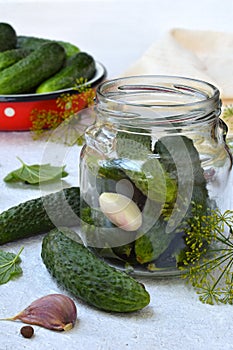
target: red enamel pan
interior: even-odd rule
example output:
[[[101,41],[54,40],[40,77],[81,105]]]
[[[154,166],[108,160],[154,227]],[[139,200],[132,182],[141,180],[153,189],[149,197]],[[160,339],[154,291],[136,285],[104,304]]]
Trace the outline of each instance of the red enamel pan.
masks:
[[[87,101],[83,97],[81,92],[78,92],[79,89],[75,90],[71,88],[47,93],[38,94],[34,93],[30,94],[0,95],[0,131],[21,131],[30,130],[32,125],[31,118],[31,114],[33,110],[48,110],[57,111],[59,108],[57,104],[57,98],[63,94],[68,93],[77,95],[78,109],[79,111],[87,106]],[[100,63],[96,62],[96,71],[94,77],[85,84],[89,87],[95,88],[106,76],[106,70],[104,66]]]

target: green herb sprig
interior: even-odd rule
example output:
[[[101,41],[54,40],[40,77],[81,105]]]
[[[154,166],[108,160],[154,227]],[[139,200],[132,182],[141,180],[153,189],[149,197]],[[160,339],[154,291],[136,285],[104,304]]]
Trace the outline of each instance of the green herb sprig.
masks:
[[[57,109],[53,110],[53,109],[48,110],[42,109],[34,109],[31,111],[30,118],[32,125],[31,129],[34,139],[45,137],[51,141],[59,141],[71,146],[75,143],[79,144],[83,144],[83,137],[84,133],[81,119],[78,114],[81,108],[85,107],[86,108],[94,104],[95,90],[87,83],[87,79],[80,78],[76,80],[76,84],[73,90],[77,90],[78,94],[62,93],[56,100]],[[54,139],[54,134],[51,139],[51,132],[58,128],[58,127],[66,121],[63,131],[63,138]]]
[[[232,118],[233,116],[233,105],[229,105],[225,106],[223,110],[222,117],[226,122],[230,119],[228,118]]]
[[[186,242],[190,249],[186,251],[182,266],[180,268],[183,272],[182,278],[185,278],[195,289],[199,295],[199,299],[204,303],[211,304],[221,303],[228,304],[233,304],[233,237],[232,233],[233,221],[233,211],[228,210],[221,214],[219,210],[210,210],[209,214],[200,216],[195,215],[190,219],[189,224],[186,230]]]

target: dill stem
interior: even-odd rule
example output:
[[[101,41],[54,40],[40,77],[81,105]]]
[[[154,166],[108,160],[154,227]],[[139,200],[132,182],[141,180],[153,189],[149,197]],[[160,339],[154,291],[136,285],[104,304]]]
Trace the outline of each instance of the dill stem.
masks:
[[[226,238],[224,234],[218,231],[218,234],[222,237],[216,236],[216,238],[217,240],[222,243],[232,248],[233,248],[233,244],[227,237]]]
[[[230,256],[233,254],[232,251],[230,254],[229,252],[221,256],[216,257],[212,259],[208,260],[204,263],[200,265],[200,268],[207,267],[207,266],[216,262],[216,265],[214,265],[214,268],[218,267],[221,263],[225,262],[229,257]]]
[[[231,268],[231,267],[233,263],[233,259],[231,259],[225,267],[221,273],[218,277],[214,284],[213,285],[211,289],[213,291],[221,280],[224,275],[229,268]],[[226,258],[224,261],[227,260]]]
[[[230,248],[217,248],[219,249],[215,248],[217,249],[213,249],[209,250],[212,252],[210,253],[215,252],[230,252],[233,250]]]
[[[210,263],[215,263],[216,261],[216,263],[213,267],[213,268],[217,268],[218,266],[222,264],[233,256],[233,252],[229,252],[231,253],[227,253],[221,256],[219,256],[211,260],[210,259]]]

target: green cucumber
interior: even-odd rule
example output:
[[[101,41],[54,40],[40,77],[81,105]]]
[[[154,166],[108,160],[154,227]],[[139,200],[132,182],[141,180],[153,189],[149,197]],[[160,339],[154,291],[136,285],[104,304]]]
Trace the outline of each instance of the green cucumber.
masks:
[[[59,226],[63,225],[67,226],[76,224],[80,215],[80,191],[79,187],[70,187],[63,190],[30,200],[10,208],[0,214],[0,244],[4,244],[19,239],[24,238],[48,231],[55,227],[55,224]]]
[[[68,42],[62,41],[53,40],[42,38],[27,36],[18,36],[17,39],[17,47],[31,50],[35,50],[39,48],[42,45],[49,42],[54,41],[60,44],[64,49],[66,53],[66,57],[68,57],[72,56],[80,51],[80,49],[75,45]]]
[[[82,78],[87,79],[87,81],[93,77],[95,73],[95,62],[92,56],[84,52],[80,52],[70,58],[67,65],[61,69],[58,73],[51,77],[47,80],[43,81],[41,85],[37,88],[36,93],[44,93],[73,87],[73,86],[77,85],[77,79]]]
[[[183,135],[169,135],[161,138],[155,143],[154,154],[161,155],[159,159],[165,169],[178,184],[178,190],[181,185],[188,187],[188,184],[192,185],[192,193],[191,202],[195,202],[197,204],[201,204],[203,208],[203,213],[210,206],[210,201],[207,188],[207,184],[201,162],[199,154],[193,142],[193,140]],[[184,196],[183,202],[185,202],[185,193],[179,193],[180,196]],[[191,177],[190,174],[190,168],[191,170]],[[192,207],[191,204],[189,209]],[[191,214],[190,209],[189,214]]]
[[[107,180],[113,180],[118,181],[124,178],[128,178],[137,189],[140,190],[143,195],[149,197],[147,198],[163,203],[166,199],[166,203],[173,202],[176,197],[177,186],[174,180],[169,177],[169,173],[164,170],[163,165],[156,157],[150,157],[143,162],[139,162],[126,158],[121,158],[110,160],[105,161],[101,163],[99,169],[97,177],[97,185],[99,185],[98,180],[100,177],[101,181],[104,177],[106,179],[105,183],[107,183]]]
[[[40,83],[54,74],[59,70],[60,70],[65,60],[65,52],[62,46],[54,42],[44,44],[39,48],[31,53],[26,57],[22,59],[18,62],[7,68],[2,71],[0,77],[0,94],[14,94],[31,92],[31,90],[40,84]]]
[[[116,139],[116,151],[119,158],[127,158],[133,160],[145,160],[152,152],[152,144],[151,135],[147,131],[140,128],[133,128],[131,127],[129,132],[118,131]]]
[[[30,51],[22,49],[10,49],[12,50],[7,50],[3,52],[0,52],[0,71],[4,70],[4,69],[9,67],[17,62],[28,55]]]
[[[66,228],[61,228],[50,231],[43,239],[41,255],[44,263],[51,275],[56,279],[57,283],[61,285],[75,296],[83,300],[88,304],[105,311],[112,312],[130,312],[142,309],[150,303],[150,296],[143,285],[127,274],[112,267],[96,256],[87,248],[71,238],[75,233]]]
[[[0,52],[7,51],[5,50],[15,49],[16,47],[17,40],[17,36],[15,31],[13,27],[10,24],[2,22],[0,24]]]

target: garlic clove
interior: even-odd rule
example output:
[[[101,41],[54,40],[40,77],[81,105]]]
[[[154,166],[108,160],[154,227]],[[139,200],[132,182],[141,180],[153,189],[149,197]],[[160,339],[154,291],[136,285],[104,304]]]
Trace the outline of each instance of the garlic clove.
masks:
[[[140,210],[134,201],[127,197],[121,194],[108,192],[103,192],[99,197],[99,201],[100,207],[102,211],[109,220],[117,226],[126,231],[134,231],[138,229],[142,224],[142,215]]]
[[[64,330],[66,331],[72,329],[77,319],[77,311],[76,306],[72,299],[62,294],[50,294],[32,302],[28,307],[12,318],[8,318],[8,320],[20,320],[25,323],[34,325],[38,325],[51,330],[61,331]]]

